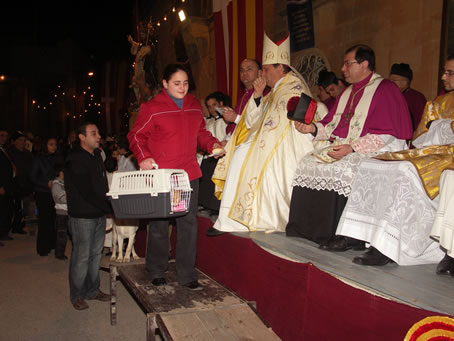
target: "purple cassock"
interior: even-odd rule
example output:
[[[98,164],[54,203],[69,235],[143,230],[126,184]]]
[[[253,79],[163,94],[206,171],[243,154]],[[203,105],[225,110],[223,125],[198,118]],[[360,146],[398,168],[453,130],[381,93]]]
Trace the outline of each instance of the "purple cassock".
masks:
[[[326,106],[329,112],[332,109],[336,102],[336,98],[334,98],[330,96],[330,97],[323,101],[322,101]]]
[[[423,114],[424,109],[427,101],[425,97],[422,93],[411,88],[407,88],[403,93],[403,95],[408,105],[408,106],[412,120],[413,127],[414,132],[418,126]]]
[[[391,135],[399,139],[411,139],[413,135],[412,123],[407,104],[398,87],[391,80],[383,79],[376,90],[370,105],[368,115],[361,133],[361,137],[367,134],[382,134]],[[358,91],[354,97],[351,111],[354,112],[364,92],[362,88],[368,83],[373,74],[358,83],[353,84],[353,88],[344,110],[342,117],[338,125],[332,134],[341,138],[347,138],[349,127],[349,121],[347,118],[352,100],[353,94]],[[337,108],[342,93],[337,97],[335,105],[321,122],[324,126],[332,120]]]

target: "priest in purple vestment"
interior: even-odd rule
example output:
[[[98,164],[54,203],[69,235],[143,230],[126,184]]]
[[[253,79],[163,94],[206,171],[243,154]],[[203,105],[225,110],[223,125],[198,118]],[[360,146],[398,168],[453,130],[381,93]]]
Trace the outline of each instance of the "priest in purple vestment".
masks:
[[[408,105],[409,111],[411,116],[413,127],[414,132],[418,126],[420,121],[427,101],[425,96],[420,92],[411,88],[411,82],[413,78],[413,74],[412,70],[409,65],[410,64],[401,63],[399,64],[393,64],[391,68],[389,79],[395,83],[399,88],[403,95]]]
[[[257,78],[261,76],[261,64],[257,60],[251,59],[244,59],[240,65],[240,80],[244,87],[244,91],[241,97],[237,102],[235,109],[230,108],[226,108],[223,113],[224,120],[229,123],[227,127],[227,134],[232,135],[234,130],[240,119],[240,116],[244,109],[249,99],[253,93],[253,83]]]
[[[364,242],[347,237],[335,236],[337,225],[350,192],[354,177],[361,161],[387,151],[394,151],[406,149],[406,140],[412,138],[413,132],[408,107],[398,87],[392,82],[375,73],[375,55],[373,50],[365,45],[356,45],[346,51],[342,69],[345,80],[351,84],[337,98],[334,106],[322,121],[310,124],[296,123],[296,128],[303,133],[312,133],[315,151],[302,159],[294,177],[289,219],[286,229],[286,235],[305,238],[319,243],[321,249],[333,251],[344,251],[348,249],[364,249]]]

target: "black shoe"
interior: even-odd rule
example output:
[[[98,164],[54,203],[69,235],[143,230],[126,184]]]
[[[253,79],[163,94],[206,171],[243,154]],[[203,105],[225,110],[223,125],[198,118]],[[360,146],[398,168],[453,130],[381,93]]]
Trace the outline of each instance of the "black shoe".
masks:
[[[40,253],[38,254],[42,257],[44,257],[48,256],[48,253]]]
[[[195,291],[199,291],[203,289],[202,286],[200,286],[197,280],[193,281],[192,281],[184,285],[183,286],[191,290]]]
[[[65,255],[58,255],[60,256],[55,256],[55,258],[61,260],[65,260],[69,258]]]
[[[388,263],[393,263],[393,261],[389,258],[373,247],[370,247],[365,253],[359,256],[354,257],[352,261],[354,263],[361,265],[380,266],[384,265]]]
[[[340,236],[336,236],[331,240],[326,243],[320,245],[319,248],[323,250],[329,251],[342,252],[351,249],[359,251],[365,250],[365,242],[363,241],[348,237]]]
[[[436,270],[436,274],[441,275],[449,275],[454,276],[454,258],[450,257],[446,254],[445,256],[440,262],[437,266]]]
[[[213,227],[211,227],[206,231],[206,235],[210,237],[220,236],[221,235],[225,234],[225,232],[221,231],[218,230]]]
[[[155,286],[162,286],[167,284],[166,279],[161,277],[160,278],[156,278],[152,280],[152,284]]]
[[[0,237],[0,241],[6,241],[13,240],[13,238],[7,235],[5,236]]]
[[[22,230],[13,230],[12,233],[17,234],[26,234],[27,232],[21,229]]]

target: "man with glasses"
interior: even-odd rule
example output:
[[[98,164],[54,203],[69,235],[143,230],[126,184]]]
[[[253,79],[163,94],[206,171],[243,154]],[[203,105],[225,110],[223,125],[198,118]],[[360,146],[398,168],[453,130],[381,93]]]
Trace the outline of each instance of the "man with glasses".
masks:
[[[449,173],[448,169],[454,169],[453,156],[454,152],[454,60],[454,54],[447,59],[444,72],[441,78],[448,93],[428,102],[412,143],[418,148],[380,155],[378,160],[366,160],[361,164],[352,187],[352,191],[336,233],[365,241],[371,245],[367,252],[354,258],[353,262],[362,265],[383,265],[393,261],[400,265],[410,265],[439,263],[435,273],[454,275],[454,229],[452,223],[452,209],[448,209],[453,196],[452,185],[440,181],[441,174]],[[395,160],[393,162],[380,160]]]
[[[294,124],[300,132],[314,135],[314,153],[306,156],[301,160],[294,177],[289,219],[286,229],[287,236],[303,237],[319,244],[321,249],[333,251],[343,251],[349,249],[364,249],[364,242],[342,237],[335,238],[337,225],[350,192],[352,183],[361,160],[377,155],[385,151],[406,149],[406,139],[410,139],[412,135],[411,121],[407,105],[397,86],[375,72],[375,55],[373,50],[365,45],[355,45],[345,52],[342,70],[345,81],[351,84],[338,98],[336,104],[322,121],[308,125],[301,123]]]

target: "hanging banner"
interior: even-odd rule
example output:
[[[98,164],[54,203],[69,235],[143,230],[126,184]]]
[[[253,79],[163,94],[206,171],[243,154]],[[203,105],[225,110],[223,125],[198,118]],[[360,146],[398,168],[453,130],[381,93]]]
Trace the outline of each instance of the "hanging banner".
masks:
[[[312,4],[312,0],[287,0],[287,7],[288,23],[290,35],[291,48],[291,52],[296,52],[305,49],[315,47],[314,34],[313,21]]]
[[[239,67],[242,60],[246,58],[261,60],[263,45],[263,0],[213,0],[213,10],[215,37],[217,90],[229,94],[232,100],[232,106],[235,107],[238,98],[241,98],[242,91],[239,75]]]

